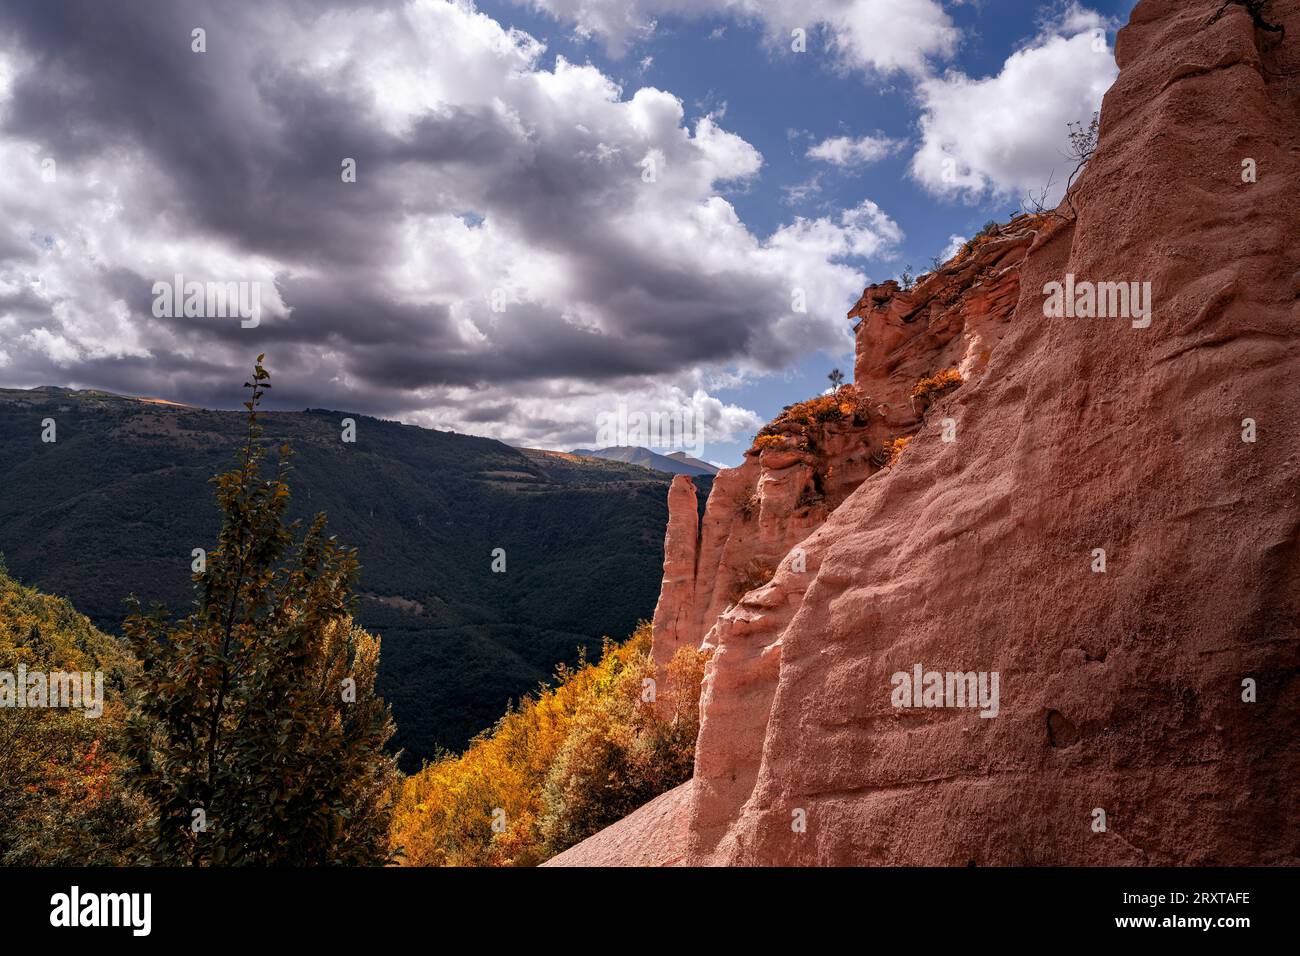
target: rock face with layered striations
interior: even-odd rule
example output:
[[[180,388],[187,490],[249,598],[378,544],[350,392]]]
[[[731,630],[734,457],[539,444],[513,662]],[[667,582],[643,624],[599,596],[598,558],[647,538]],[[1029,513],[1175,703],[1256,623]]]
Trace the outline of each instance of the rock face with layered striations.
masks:
[[[696,635],[714,655],[704,686],[689,839],[693,860],[707,860],[734,822],[754,788],[763,765],[767,724],[781,676],[782,634],[795,618],[823,557],[809,535],[854,500],[849,494],[870,476],[883,483],[892,469],[888,444],[909,437],[931,424],[956,440],[960,394],[980,381],[1008,327],[1020,297],[1020,268],[1031,246],[1061,224],[1050,216],[1022,216],[971,241],[957,257],[907,290],[892,281],[868,288],[850,314],[859,341],[852,394],[861,410],[851,419],[834,425],[834,440],[813,443],[836,451],[822,461],[791,461],[783,444],[758,452],[766,442],[762,433],[749,455],[758,459],[759,489],[775,467],[803,463],[813,472],[838,467],[853,479],[829,508],[808,515],[774,507],[772,525],[779,530],[766,538],[786,545],[787,554],[773,580],[727,602],[697,608]],[[872,467],[856,471],[846,468],[845,437],[851,435],[857,451]],[[696,595],[710,591],[698,581],[721,577],[711,564],[697,574]],[[947,371],[955,384],[926,391],[924,383]],[[718,500],[719,525],[738,511]],[[725,539],[732,552],[741,552],[749,538]],[[780,418],[764,432],[782,430]]]
[[[746,526],[744,503],[787,470],[763,465],[764,449],[716,480],[697,548],[692,586],[667,628],[714,648],[704,681],[695,777],[672,820],[619,836],[627,846],[683,839],[685,862],[697,864],[1061,864],[1180,865],[1300,863],[1296,783],[1300,778],[1300,261],[1300,82],[1300,1],[1273,0],[1265,14],[1286,32],[1258,30],[1246,5],[1218,0],[1140,0],[1116,44],[1121,74],[1102,105],[1099,148],[1059,215],[1018,219],[912,289],[872,287],[858,305],[856,388],[867,416],[849,422],[870,463],[851,491],[818,515],[787,507],[795,492],[773,490],[770,523]],[[899,681],[916,669],[999,677],[995,717],[970,706],[899,706]],[[780,560],[772,579],[734,598],[726,590],[749,553]],[[1089,318],[1088,299],[1105,282],[1133,292],[1124,315]],[[948,367],[959,370],[961,386],[913,405],[914,382]],[[893,463],[880,466],[879,445],[890,436],[912,438]],[[1118,287],[1104,285],[1091,310],[1122,307]],[[1064,315],[1050,306],[1053,289],[1075,297]],[[604,833],[579,846],[593,860]]]
[[[887,443],[913,435],[953,386],[917,395],[918,384],[946,370],[964,384],[981,376],[1010,319],[1019,295],[1019,266],[1033,240],[1049,221],[1046,216],[1022,216],[995,232],[972,241],[969,249],[907,291],[893,281],[867,289],[849,317],[858,320],[857,383],[788,408],[760,433],[741,467],[723,470],[715,480],[702,523],[697,520],[696,492],[690,480],[679,476],[670,490],[663,579],[654,621],[654,657],[665,664],[680,646],[700,647],[722,613],[746,593],[770,579],[778,563],[850,496],[866,478],[885,467],[891,458]]]

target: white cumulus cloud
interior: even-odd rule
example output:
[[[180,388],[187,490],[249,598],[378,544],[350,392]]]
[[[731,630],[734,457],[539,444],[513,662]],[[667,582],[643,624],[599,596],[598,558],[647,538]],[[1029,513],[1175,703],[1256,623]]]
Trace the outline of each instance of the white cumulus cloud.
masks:
[[[997,75],[977,79],[957,71],[924,79],[916,86],[921,108],[921,143],[910,165],[911,176],[933,193],[974,199],[987,195],[1023,197],[1040,192],[1053,179],[1048,201],[1058,201],[1075,163],[1069,157],[1068,122],[1088,122],[1118,73],[1099,15],[1073,4],[1026,46],[1008,57]]]
[[[839,167],[853,167],[872,163],[889,155],[901,146],[900,141],[881,135],[867,135],[856,138],[841,136],[828,138],[809,148],[806,155],[810,158],[826,162]]]
[[[591,443],[598,415],[620,400],[693,409],[714,441],[733,440],[759,424],[754,412],[709,396],[711,381],[776,371],[816,349],[842,354],[851,339],[843,316],[865,283],[864,260],[885,255],[902,239],[898,225],[876,203],[759,232],[742,220],[727,195],[760,177],[764,159],[753,145],[724,126],[720,111],[693,118],[672,91],[647,86],[627,91],[601,70],[557,57],[547,68],[541,43],[462,3],[416,0],[361,12],[282,0],[231,9],[226,27],[239,43],[213,43],[198,61],[183,41],[202,4],[182,0],[156,8],[88,6],[63,33],[51,34],[33,6],[0,7],[0,32],[19,52],[0,61],[0,209],[0,324],[7,385],[66,384],[164,396],[196,404],[231,404],[252,355],[267,352],[279,405],[343,408],[562,449]],[[263,315],[256,329],[228,319],[158,318],[151,313],[152,285],[180,273],[188,280],[259,282]],[[356,157],[356,182],[340,178],[342,158]],[[44,156],[58,157],[57,180],[42,179]]]
[[[815,55],[823,42],[839,67],[891,75],[899,71],[919,75],[927,71],[930,59],[951,55],[959,40],[959,32],[938,0],[514,0],[572,24],[579,35],[601,38],[612,55],[622,55],[631,45],[654,34],[659,21],[671,17],[686,19],[725,16],[762,25],[772,45],[791,50],[792,30],[805,30],[808,54]]]

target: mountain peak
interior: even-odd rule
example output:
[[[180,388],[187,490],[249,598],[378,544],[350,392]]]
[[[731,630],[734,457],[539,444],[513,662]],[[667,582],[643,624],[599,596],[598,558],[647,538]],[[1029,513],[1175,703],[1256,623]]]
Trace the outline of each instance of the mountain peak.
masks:
[[[693,476],[716,475],[719,471],[718,467],[680,451],[664,454],[657,453],[648,448],[637,446],[614,446],[600,449],[574,449],[571,454],[583,457],[620,461],[638,465],[669,474],[681,474]]]

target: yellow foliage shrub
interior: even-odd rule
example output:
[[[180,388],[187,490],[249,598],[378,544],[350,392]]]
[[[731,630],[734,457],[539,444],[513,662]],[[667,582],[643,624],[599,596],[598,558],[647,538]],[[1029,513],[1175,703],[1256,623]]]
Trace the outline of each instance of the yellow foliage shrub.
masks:
[[[121,691],[138,666],[117,640],[99,631],[67,601],[29,588],[9,577],[0,556],[0,671],[13,675],[21,665],[31,672],[103,673],[103,712],[97,720],[69,708],[0,706],[0,866],[126,865],[133,862],[147,816],[147,807],[125,779],[128,763],[122,748],[122,732],[127,714]]]
[[[892,466],[898,459],[907,445],[911,440],[911,436],[907,436],[894,439],[884,444],[884,450],[888,456],[888,464]]]
[[[942,371],[933,376],[920,379],[914,387],[911,394],[913,398],[929,398],[956,388],[964,382],[957,368],[950,368]]]
[[[540,823],[544,846],[551,852],[559,852],[612,824],[691,776],[698,725],[698,692],[703,673],[703,655],[691,648],[682,648],[669,666],[668,699],[657,703],[644,699],[645,680],[654,670],[647,657],[640,668],[627,668],[616,677],[618,687],[575,715],[574,724],[549,773],[544,793],[545,812]]]
[[[788,406],[775,419],[760,430],[754,442],[753,450],[761,451],[783,444],[785,436],[808,436],[810,428],[821,424],[856,419],[864,422],[868,414],[867,402],[854,384],[839,386],[834,392]]]
[[[643,621],[625,644],[606,643],[599,663],[557,669],[555,687],[544,687],[500,719],[491,731],[478,736],[464,753],[432,762],[400,785],[389,842],[405,865],[534,865],[567,848],[690,777],[698,728],[698,695],[704,657],[692,649],[683,649],[668,668],[669,692],[657,705],[645,689],[648,677],[664,683],[649,657],[651,625]]]

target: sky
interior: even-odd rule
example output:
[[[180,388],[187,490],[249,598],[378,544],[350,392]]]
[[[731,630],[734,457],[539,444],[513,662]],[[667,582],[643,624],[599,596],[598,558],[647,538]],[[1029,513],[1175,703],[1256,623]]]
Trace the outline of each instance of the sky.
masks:
[[[1113,32],[1127,20],[1133,0],[717,0],[264,0],[232,3],[215,0],[20,0],[0,5],[0,387],[96,388],[216,408],[238,408],[249,367],[261,352],[274,379],[272,409],[332,408],[550,449],[656,443],[634,429],[651,413],[684,429],[675,445],[718,464],[737,465],[757,429],[788,404],[823,392],[832,367],[853,375],[850,310],[867,284],[927,269],[990,219],[1003,221],[1046,186],[1054,199],[1069,172],[1067,122],[1088,120],[1116,75]]]

